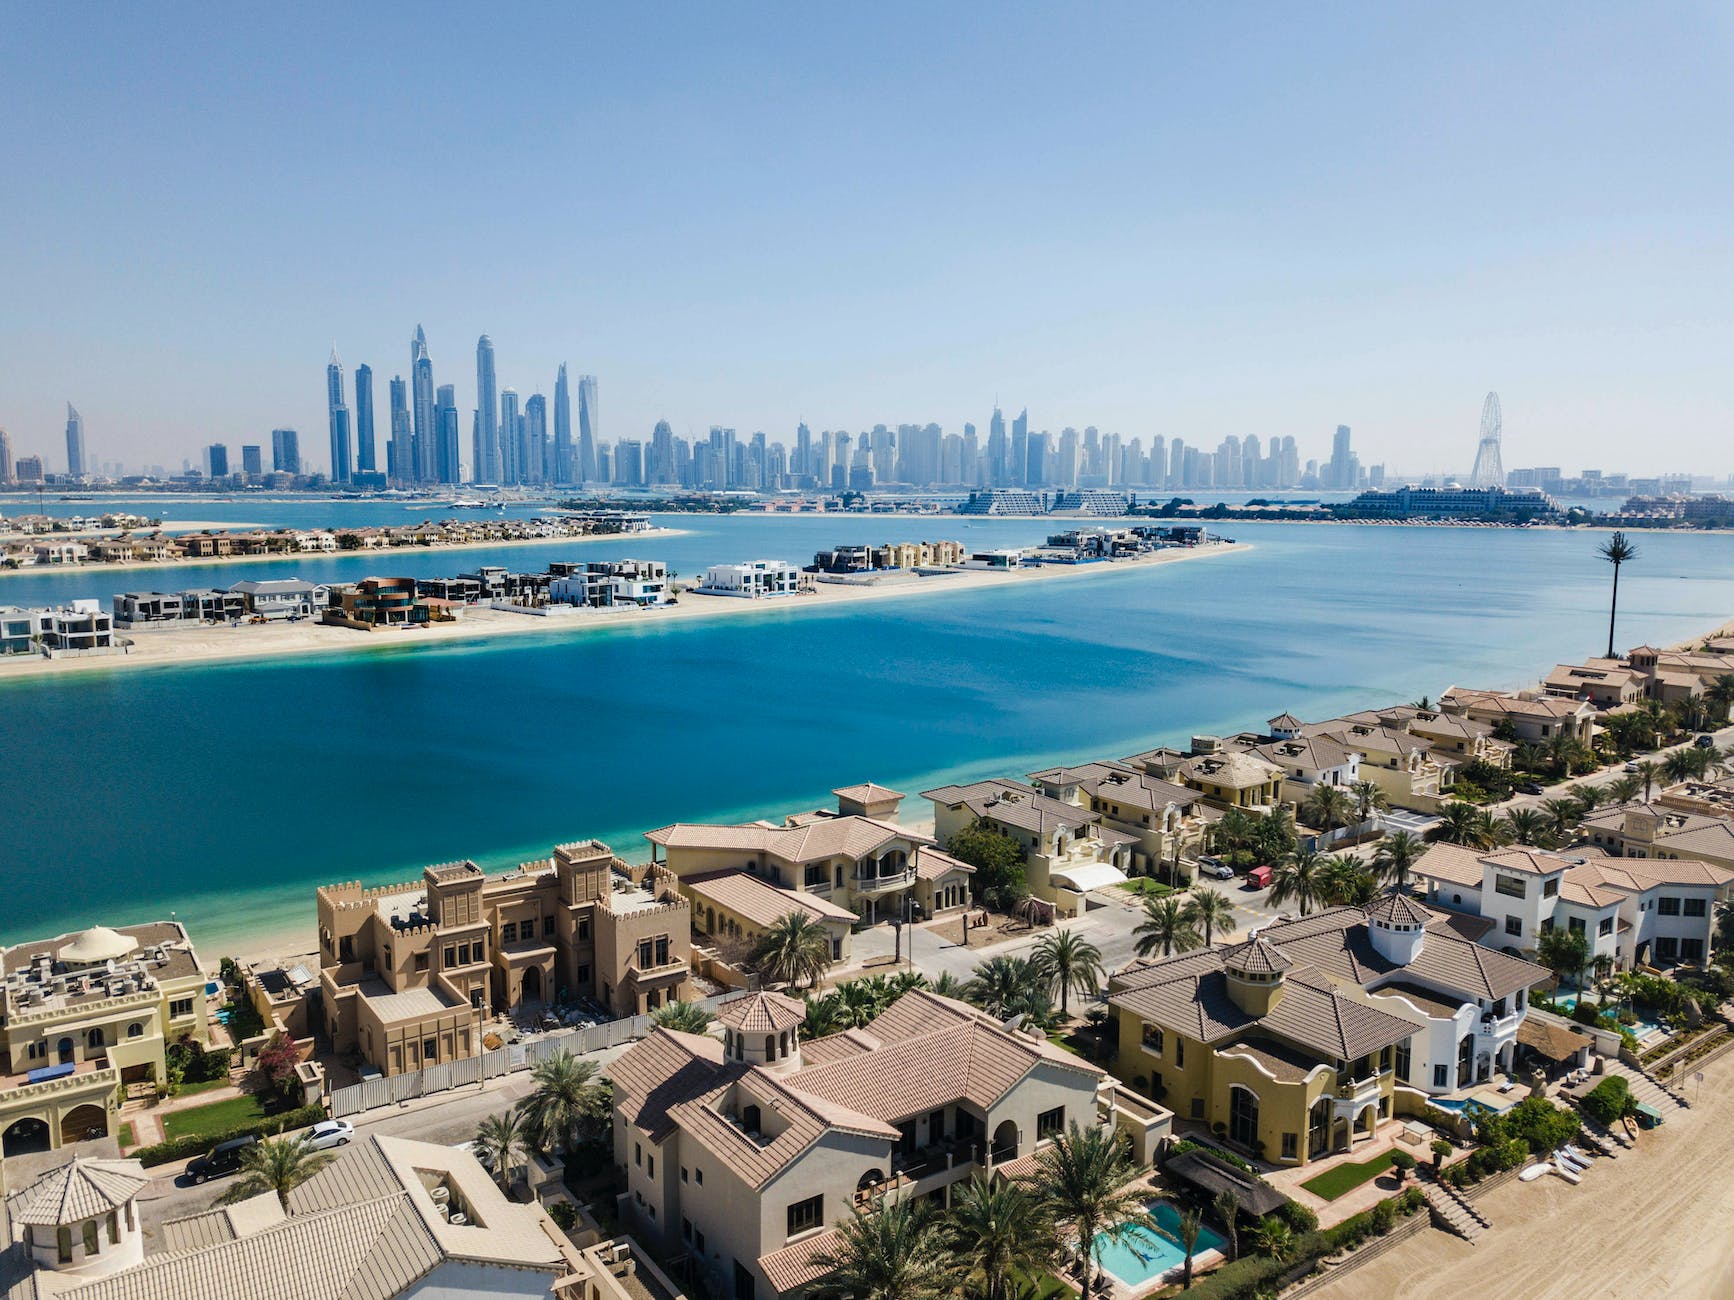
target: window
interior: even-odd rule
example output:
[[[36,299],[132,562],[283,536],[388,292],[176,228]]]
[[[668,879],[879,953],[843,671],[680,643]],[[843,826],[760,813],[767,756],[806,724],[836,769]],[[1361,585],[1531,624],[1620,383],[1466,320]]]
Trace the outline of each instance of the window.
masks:
[[[1442,1089],[1448,1086],[1448,1066],[1442,1063],[1434,1065],[1433,1082],[1433,1088]]]
[[[583,919],[578,922],[576,937],[578,941],[582,942],[589,941],[591,937],[590,919]]]
[[[1704,945],[1702,939],[1692,938],[1685,938],[1680,941],[1680,953],[1681,959],[1688,962],[1701,963],[1704,955]]]
[[[1605,936],[1612,934],[1614,929],[1615,919],[1610,916],[1601,919],[1598,926],[1598,935]]]
[[[692,1239],[692,1226],[689,1219],[683,1217],[681,1221],[681,1232],[683,1240],[690,1242]]]
[[[652,942],[647,939],[640,942],[637,947],[638,966],[642,969],[648,969],[653,965],[654,950]]]
[[[1681,912],[1681,900],[1677,897],[1665,896],[1657,899],[1657,910],[1660,915],[1669,916],[1678,916]]]
[[[1177,1037],[1176,1041],[1175,1062],[1176,1066],[1183,1068],[1185,1063],[1184,1042],[1182,1038]]]
[[[57,1231],[57,1241],[58,1261],[63,1264],[68,1264],[72,1262],[72,1232],[70,1226],[58,1226]]]
[[[555,932],[555,917],[551,915],[543,918],[542,925],[542,931],[543,937],[552,937]]]
[[[194,1009],[194,1000],[190,997],[171,1000],[169,1011],[171,1018],[177,1019],[191,1017]]]
[[[1397,1077],[1405,1082],[1409,1078],[1412,1062],[1412,1048],[1409,1040],[1405,1040],[1396,1046],[1394,1061],[1394,1066]]]
[[[697,1185],[703,1185],[703,1173],[701,1168],[694,1167],[694,1180]]]
[[[697,1252],[701,1255],[705,1252],[705,1240],[703,1231],[695,1228],[694,1233],[694,1245]]]
[[[107,1216],[107,1227],[109,1243],[117,1246],[120,1241],[120,1230],[117,1212],[111,1210]]]
[[[1283,1132],[1282,1137],[1282,1160],[1295,1160],[1298,1155],[1298,1134],[1291,1132]]]
[[[670,964],[670,937],[662,936],[655,940],[655,960],[657,967]]]
[[[1230,1097],[1229,1138],[1243,1147],[1253,1147],[1258,1140],[1259,1108],[1258,1098],[1247,1088],[1236,1086],[1231,1088]]]
[[[1707,914],[1706,907],[1706,900],[1702,898],[1685,898],[1683,902],[1683,914],[1688,917],[1703,917]]]
[[[483,1005],[483,995],[484,991],[482,986],[478,985],[471,988],[470,993],[470,1004],[473,1009],[480,1009]]]
[[[1586,925],[1584,919],[1575,916],[1568,918],[1568,929],[1571,933],[1578,934],[1583,934],[1586,930]]]
[[[105,1046],[103,1029],[99,1027],[92,1027],[86,1032],[87,1049],[94,1051],[100,1050]]]
[[[642,1166],[642,1148],[640,1143],[634,1142],[634,1162],[635,1166]]]
[[[1559,891],[1559,879],[1550,877],[1543,880],[1542,892],[1544,897],[1553,897],[1557,895]]]
[[[680,1170],[680,1180],[683,1184],[689,1182],[689,1176],[687,1167],[682,1166]]]
[[[503,922],[501,929],[501,942],[508,944],[517,941],[517,923],[513,921]]]
[[[430,967],[430,953],[423,951],[414,954],[413,959],[414,970],[419,973],[426,973]]]
[[[96,1220],[92,1219],[84,1222],[82,1226],[82,1234],[84,1253],[88,1256],[93,1256],[98,1253],[99,1245],[98,1225]]]
[[[1146,1023],[1142,1029],[1142,1040],[1143,1046],[1157,1055],[1161,1055],[1164,1049],[1164,1033],[1160,1027]]]
[[[791,1236],[821,1226],[823,1222],[823,1195],[818,1195],[790,1205],[787,1212],[787,1235]]]
[[[456,945],[448,945],[444,948],[443,955],[443,960],[445,967],[454,967],[457,963],[456,957],[457,951]]]
[[[578,982],[582,985],[588,985],[591,980],[591,967],[587,964],[580,964],[577,969],[577,974]]]
[[[438,1052],[437,1039],[430,1037],[423,1041],[423,1063],[430,1063],[437,1060]]]
[[[830,871],[824,863],[807,864],[804,873],[804,886],[809,889],[814,889],[826,886],[830,879]]]
[[[1504,923],[1504,931],[1507,935],[1516,936],[1521,936],[1523,932],[1522,918],[1517,916],[1506,916]]]
[[[653,1179],[655,1176],[655,1166],[654,1153],[647,1158],[646,1167],[646,1176]]]
[[[1204,1099],[1200,1097],[1195,1097],[1191,1099],[1190,1112],[1191,1118],[1196,1119],[1203,1119],[1205,1115],[1205,1106]]]
[[[1495,875],[1495,889],[1497,893],[1512,897],[1521,898],[1526,897],[1526,883],[1522,878],[1505,875]]]
[[[127,1029],[127,1038],[137,1038],[143,1035],[144,1028],[142,1023],[138,1022],[132,1022]]]
[[[1036,1127],[1038,1140],[1055,1136],[1063,1131],[1065,1122],[1064,1106],[1060,1106],[1041,1113],[1037,1116]]]

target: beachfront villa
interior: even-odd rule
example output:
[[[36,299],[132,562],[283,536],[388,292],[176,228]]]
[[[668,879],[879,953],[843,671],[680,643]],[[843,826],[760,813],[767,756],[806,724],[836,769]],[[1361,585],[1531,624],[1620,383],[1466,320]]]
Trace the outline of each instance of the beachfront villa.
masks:
[[[1641,804],[1606,810],[1592,818],[1592,845],[1560,853],[1517,847],[1487,852],[1444,843],[1432,845],[1416,865],[1414,875],[1424,884],[1429,905],[1482,918],[1488,925],[1481,943],[1508,952],[1534,952],[1544,930],[1561,927],[1585,934],[1592,964],[1605,957],[1617,969],[1705,962],[1713,946],[1715,905],[1730,896],[1734,869],[1685,855],[1669,856],[1656,845],[1668,839],[1666,820],[1682,816]],[[1714,835],[1727,844],[1727,826],[1681,830],[1681,836]]]
[[[1452,686],[1440,698],[1442,711],[1494,728],[1508,723],[1517,741],[1545,744],[1561,735],[1588,746],[1593,737],[1596,706],[1587,698],[1567,699],[1535,692],[1517,693]]]
[[[693,591],[699,594],[753,599],[793,595],[812,588],[812,576],[788,561],[763,559],[737,563],[712,565],[707,567],[703,580]]]
[[[693,907],[693,926],[713,945],[736,947],[752,944],[775,923],[793,912],[811,917],[831,935],[833,961],[850,960],[850,935],[857,924],[923,920],[960,909],[970,904],[972,867],[942,852],[931,838],[900,827],[895,820],[903,793],[870,783],[836,789],[837,811],[820,810],[788,816],[782,824],[763,821],[732,825],[678,823],[648,832],[653,862],[664,865]]]
[[[1267,812],[1282,801],[1284,769],[1257,753],[1227,748],[1216,737],[1195,737],[1192,752],[1178,765],[1177,776],[1183,784],[1202,793],[1206,802],[1220,809],[1236,808],[1250,812]]]
[[[992,779],[965,785],[950,785],[922,793],[934,806],[936,835],[942,843],[978,822],[1018,842],[1023,849],[1027,888],[1035,897],[1054,904],[1062,915],[1083,915],[1088,892],[1126,882],[1133,868],[1139,837],[1108,825],[1102,814],[1010,780]]]
[[[650,607],[666,604],[669,598],[667,565],[664,561],[618,560],[550,564],[551,580],[548,587],[548,600],[587,608]]]
[[[287,1210],[274,1192],[163,1223],[147,1244],[139,1200],[151,1179],[137,1160],[79,1157],[46,1171],[7,1198],[7,1212],[23,1247],[25,1272],[8,1294],[21,1300],[159,1300],[227,1300],[239,1296],[450,1297],[603,1297],[620,1300],[651,1293],[622,1288],[592,1251],[580,1251],[537,1203],[514,1204],[468,1151],[403,1138],[374,1136],[345,1149],[336,1161],[287,1193]]]
[[[266,580],[246,580],[233,583],[229,590],[241,594],[246,601],[246,611],[249,615],[274,620],[313,618],[329,604],[329,587],[296,578]]]
[[[1546,969],[1464,940],[1444,918],[1403,895],[1387,895],[1366,909],[1340,907],[1265,927],[1243,943],[1132,963],[1113,976],[1107,996],[1117,1027],[1116,1076],[1243,1152],[1278,1166],[1304,1165],[1372,1137],[1397,1115],[1416,1113],[1428,1098],[1471,1087],[1511,1069],[1531,987],[1549,978]]]
[[[1036,1152],[1070,1124],[1116,1123],[1127,1130],[1142,1162],[1167,1132],[1168,1113],[1128,1098],[1122,1109],[1112,1082],[1100,1070],[1035,1033],[1014,1031],[973,1006],[920,990],[907,993],[867,1025],[806,1043],[802,1040],[803,1003],[763,992],[722,1006],[720,1037],[656,1030],[608,1068],[614,1087],[614,1157],[627,1182],[620,1210],[633,1231],[669,1253],[684,1252],[712,1283],[711,1293],[749,1300],[800,1294],[825,1276],[815,1258],[838,1247],[837,1225],[874,1203],[929,1198],[944,1206],[959,1181],[1029,1172]]]
[[[593,841],[557,846],[550,857],[492,877],[469,861],[425,868],[421,880],[369,889],[355,883],[321,887],[317,898],[323,1023],[337,1053],[353,1055],[388,1076],[480,1054],[482,1022],[494,1013],[578,998],[593,998],[614,1015],[637,1015],[690,997],[690,909],[669,873],[657,867],[628,867],[605,844]]]
[[[6,1157],[54,1148],[111,1132],[121,1088],[134,1084],[161,1085],[167,1082],[166,1046],[185,1037],[209,1042],[204,974],[185,928],[172,921],[109,929],[102,926],[7,948],[0,956],[5,981],[0,993],[0,1147]]]
[[[1103,760],[1074,766],[1054,768],[1028,774],[1044,796],[1096,813],[1105,827],[1132,838],[1130,870],[1155,875],[1165,865],[1196,857],[1203,848],[1208,825],[1199,792],[1156,775],[1130,761]]]

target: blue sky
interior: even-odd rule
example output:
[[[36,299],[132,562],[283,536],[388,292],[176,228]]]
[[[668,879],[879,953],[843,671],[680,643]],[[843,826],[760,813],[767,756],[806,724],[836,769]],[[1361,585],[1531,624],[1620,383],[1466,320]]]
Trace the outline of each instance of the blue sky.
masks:
[[[1042,429],[1070,424],[1213,445],[1226,434],[1295,435],[1307,455],[1326,453],[1334,425],[1351,423],[1362,458],[1414,471],[1467,469],[1485,390],[1502,392],[1507,463],[1728,472],[1734,259],[1730,10],[1684,5],[1460,6],[440,6],[53,6],[0,3],[0,427],[59,464],[65,400],[82,407],[93,456],[175,464],[208,441],[259,442],[282,423],[323,449],[325,355],[374,366],[378,405],[422,322],[440,383],[455,382],[467,432],[477,334],[495,339],[502,385],[550,392],[556,363],[599,375],[604,437],[645,436],[660,417],[682,432],[720,423],[788,439],[800,416],[817,428],[986,419],[994,397]]]

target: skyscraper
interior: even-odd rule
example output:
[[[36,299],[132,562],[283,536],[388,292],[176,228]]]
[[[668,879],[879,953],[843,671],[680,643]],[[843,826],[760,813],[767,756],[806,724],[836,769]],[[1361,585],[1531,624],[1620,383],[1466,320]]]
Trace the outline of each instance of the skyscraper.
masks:
[[[431,363],[422,327],[418,324],[412,343],[412,374],[414,426],[413,453],[405,459],[404,475],[413,481],[430,482],[436,478],[438,461],[434,386]]]
[[[352,477],[350,411],[344,396],[344,381],[343,368],[333,347],[327,371],[328,390],[330,453],[330,478],[335,483],[348,483]]]
[[[582,375],[579,380],[579,467],[582,480],[587,481],[596,478],[598,471],[597,449],[600,432],[599,425],[597,379],[592,375]]]
[[[261,447],[257,445],[242,445],[242,468],[244,473],[252,477],[256,477],[262,474],[262,462]]]
[[[570,395],[566,363],[561,363],[558,368],[554,395],[554,464],[552,468],[552,481],[560,486],[573,483],[576,464],[574,457],[575,449],[572,438]]]
[[[535,393],[526,401],[522,418],[523,432],[523,452],[522,481],[533,484],[541,484],[547,481],[548,442],[547,427],[547,401],[541,393]]]
[[[436,417],[438,428],[438,442],[435,471],[438,481],[443,484],[455,484],[461,482],[461,460],[459,415],[455,400],[455,385],[442,385],[437,391]]]
[[[500,391],[499,400],[500,414],[498,428],[498,472],[494,481],[505,484],[523,483],[523,472],[521,438],[521,425],[517,391],[510,386]]]
[[[415,450],[408,399],[408,383],[400,376],[394,376],[389,385],[390,440],[388,444],[387,465],[388,476],[395,482],[417,482],[418,476],[414,458]]]
[[[6,430],[0,428],[0,484],[10,484],[13,480],[14,471],[13,462],[13,455],[10,437]]]
[[[73,478],[86,474],[86,451],[82,417],[69,401],[67,405],[68,416],[65,429],[68,460],[68,472]]]
[[[987,485],[995,488],[1009,484],[1009,452],[1004,416],[996,401],[990,421],[987,449]]]
[[[364,364],[358,365],[355,375],[355,468],[360,471],[372,473],[375,469],[373,387],[371,366]]]
[[[290,428],[280,428],[272,430],[273,471],[295,475],[301,474],[297,430]]]
[[[1027,467],[1028,422],[1027,407],[1013,420],[1010,444],[1008,465],[1009,481],[1013,484],[1021,484],[1025,481],[1023,476]]]
[[[477,419],[474,431],[473,470],[474,481],[484,483],[499,483],[501,476],[499,424],[499,397],[496,384],[494,347],[489,336],[483,334],[477,343]]]
[[[207,476],[211,479],[225,478],[229,473],[227,446],[223,444],[213,444],[206,448],[205,457]]]

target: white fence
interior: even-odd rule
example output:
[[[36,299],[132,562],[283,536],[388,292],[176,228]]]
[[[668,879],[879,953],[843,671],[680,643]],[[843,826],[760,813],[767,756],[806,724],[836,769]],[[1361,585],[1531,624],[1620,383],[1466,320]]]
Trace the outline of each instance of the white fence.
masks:
[[[510,1045],[478,1055],[388,1077],[375,1078],[332,1091],[329,1102],[331,1116],[341,1118],[490,1079],[523,1070],[562,1051],[581,1055],[628,1043],[649,1033],[652,1017],[647,1014],[578,1029],[555,1031],[530,1042]],[[696,1005],[713,1012],[722,1005],[747,994],[738,990],[697,1001]]]

